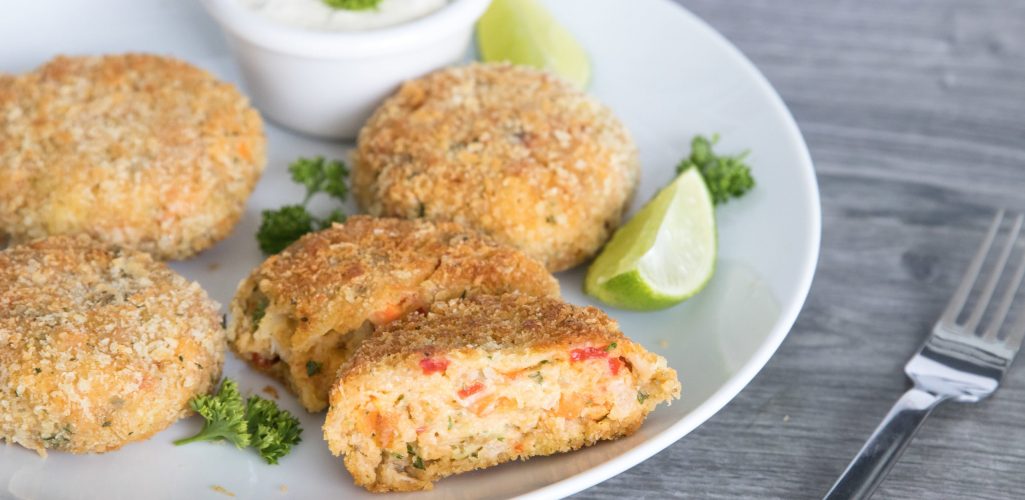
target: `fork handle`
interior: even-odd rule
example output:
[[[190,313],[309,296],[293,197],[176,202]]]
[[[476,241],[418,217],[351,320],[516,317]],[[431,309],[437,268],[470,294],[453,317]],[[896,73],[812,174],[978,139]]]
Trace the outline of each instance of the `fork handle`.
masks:
[[[935,407],[947,398],[913,387],[905,393],[895,404],[841,476],[825,496],[823,500],[858,499],[866,499],[870,497],[899,458],[925,420]]]

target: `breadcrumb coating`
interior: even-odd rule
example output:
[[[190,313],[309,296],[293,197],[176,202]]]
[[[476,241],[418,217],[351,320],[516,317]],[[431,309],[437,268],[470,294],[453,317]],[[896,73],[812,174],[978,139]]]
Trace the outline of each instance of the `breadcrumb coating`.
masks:
[[[426,316],[412,315],[388,325],[362,343],[350,361],[343,366],[331,394],[331,405],[323,428],[332,453],[342,456],[356,483],[374,492],[427,490],[439,478],[514,460],[574,450],[597,442],[632,434],[658,404],[679,397],[680,387],[676,372],[667,366],[665,359],[649,352],[623,335],[615,322],[598,309],[571,305],[552,298],[510,294],[450,300],[433,304]]]
[[[99,240],[152,253],[160,259],[179,259],[191,256],[225,237],[240,217],[246,201],[261,174],[265,161],[265,141],[260,116],[234,87],[183,61],[153,55],[127,54],[96,57],[58,57],[30,73],[0,79],[0,199],[0,233],[8,233],[18,242],[55,234],[86,233]]]
[[[187,402],[195,395],[208,392],[219,377],[223,359],[224,337],[217,306],[202,289],[144,253],[107,246],[84,236],[55,236],[0,251],[0,440],[19,444],[45,455],[47,449],[76,453],[98,453],[116,449],[129,442],[146,439],[188,413]]]
[[[228,333],[230,346],[249,364],[284,381],[298,396],[308,411],[320,411],[327,407],[328,392],[340,365],[375,328],[437,301],[456,297],[517,291],[534,295],[559,296],[558,282],[548,273],[542,264],[518,251],[454,223],[352,216],[344,223],[319,232],[308,234],[279,254],[266,259],[240,286],[232,302]]]
[[[353,190],[358,203],[372,215],[449,220],[471,226],[540,260],[553,272],[571,268],[593,256],[617,227],[639,181],[638,151],[624,125],[604,106],[556,76],[527,67],[504,64],[475,64],[446,69],[406,83],[374,113],[360,133],[354,157]]]

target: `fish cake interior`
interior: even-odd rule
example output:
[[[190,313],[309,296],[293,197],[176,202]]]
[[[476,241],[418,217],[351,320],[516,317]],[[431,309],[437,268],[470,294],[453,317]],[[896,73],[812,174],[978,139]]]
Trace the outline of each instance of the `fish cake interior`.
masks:
[[[435,306],[426,318],[409,318],[367,340],[345,368],[333,392],[324,432],[333,454],[345,454],[344,460],[356,483],[372,491],[407,491],[429,489],[438,478],[517,459],[563,452],[633,433],[657,404],[678,397],[680,388],[675,371],[666,366],[666,361],[623,336],[608,317],[593,308],[581,308],[553,300],[512,296],[457,300]]]

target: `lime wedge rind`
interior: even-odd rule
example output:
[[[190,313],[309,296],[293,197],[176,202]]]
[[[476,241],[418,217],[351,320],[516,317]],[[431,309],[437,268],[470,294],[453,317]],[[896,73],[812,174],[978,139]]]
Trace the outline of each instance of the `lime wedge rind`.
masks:
[[[563,27],[537,0],[494,0],[477,24],[478,51],[483,62],[507,62],[548,70],[566,79],[583,90],[589,82],[591,72],[589,57],[584,49],[568,30]]]
[[[627,223],[617,231],[589,269],[585,281],[585,292],[612,306],[634,310],[652,310],[666,308],[690,298],[706,286],[714,273],[717,249],[717,238],[712,198],[700,173],[692,169],[685,172],[660,192]]]

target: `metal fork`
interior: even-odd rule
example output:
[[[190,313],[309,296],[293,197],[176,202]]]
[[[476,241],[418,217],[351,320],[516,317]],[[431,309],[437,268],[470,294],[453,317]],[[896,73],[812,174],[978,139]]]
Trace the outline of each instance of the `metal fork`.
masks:
[[[870,497],[906,448],[924,421],[939,403],[949,400],[964,403],[975,403],[991,395],[997,388],[1014,359],[1025,336],[1025,313],[1003,337],[999,335],[1025,274],[1025,259],[1017,266],[984,330],[980,332],[979,325],[1001,279],[1022,227],[1024,215],[1017,216],[978,297],[977,302],[964,322],[960,323],[970,292],[974,289],[1004,219],[1004,210],[996,214],[988,232],[955,292],[921,348],[906,365],[905,372],[915,385],[899,399],[854,459],[824,498],[828,500]]]

